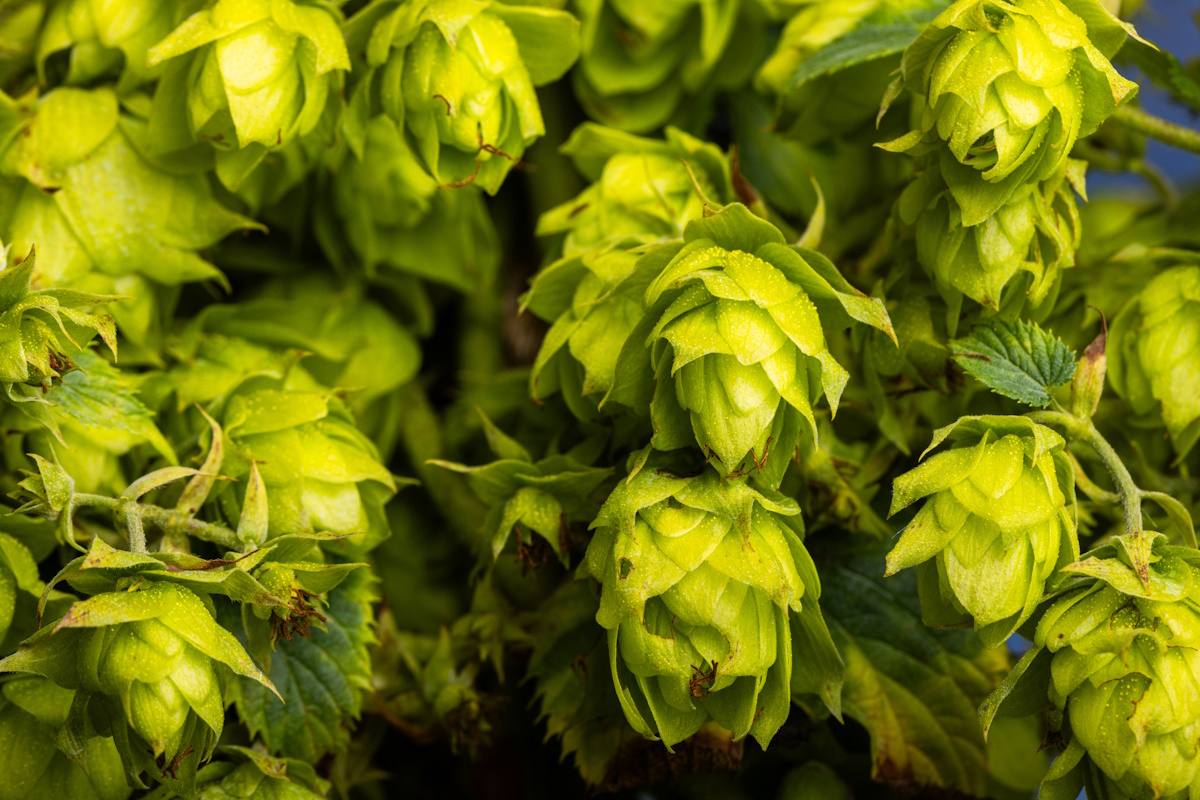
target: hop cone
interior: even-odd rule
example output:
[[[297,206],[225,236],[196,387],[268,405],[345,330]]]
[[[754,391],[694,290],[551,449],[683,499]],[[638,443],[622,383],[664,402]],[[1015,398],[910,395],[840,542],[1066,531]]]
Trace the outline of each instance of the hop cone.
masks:
[[[335,263],[347,260],[361,264],[369,276],[388,268],[469,292],[492,278],[498,263],[499,241],[478,190],[439,190],[438,182],[427,172],[405,139],[404,132],[382,115],[370,120],[360,154],[347,150],[331,174],[328,201],[318,206],[318,214],[328,214],[327,221],[316,229],[319,239]]]
[[[201,137],[217,146],[217,174],[229,188],[236,188],[270,151],[278,150],[314,130],[325,112],[327,102],[336,102],[340,86],[338,75],[351,67],[336,8],[323,0],[212,0],[150,49],[145,63],[152,67],[164,62],[169,65],[156,89],[152,121],[155,144],[163,152],[179,149]]]
[[[159,347],[162,311],[155,288],[199,280],[224,280],[220,273],[196,253],[234,231],[254,227],[256,223],[217,204],[202,170],[173,168],[168,172],[146,151],[147,123],[132,112],[120,110],[116,94],[108,87],[89,91],[68,88],[56,90],[39,99],[29,96],[18,102],[0,94],[1,117],[19,121],[11,130],[0,129],[0,239],[22,254],[36,244],[41,253],[34,279],[43,287],[68,286],[75,290],[133,297],[110,308],[124,337],[138,347]]]
[[[940,178],[940,171],[933,165],[905,191],[899,205],[902,221],[916,225],[917,259],[934,280],[950,308],[958,308],[963,296],[994,309],[999,309],[1005,288],[1019,276],[1025,276],[1029,302],[1036,307],[1050,296],[1059,284],[1062,270],[1072,266],[1081,240],[1082,227],[1075,199],[1074,184],[1061,178],[1018,187],[1006,204],[976,226],[964,227],[963,211]]]
[[[618,354],[642,315],[642,299],[653,272],[635,269],[638,245],[681,236],[687,223],[703,216],[706,197],[721,202],[734,200],[728,161],[719,149],[673,128],[667,128],[665,143],[587,124],[578,129],[563,149],[586,173],[597,172],[595,182],[576,198],[541,215],[538,228],[539,235],[563,234],[562,257],[543,268],[522,300],[523,306],[552,324],[531,371],[531,396],[541,400],[560,390],[568,405],[583,419],[596,417],[596,404],[612,386]]]
[[[629,723],[646,737],[661,738],[668,748],[695,733],[707,720],[714,720],[739,739],[750,733],[765,747],[788,715],[793,654],[788,615],[814,602],[819,589],[812,561],[784,516],[799,513],[795,502],[778,495],[760,493],[744,482],[723,481],[711,468],[696,478],[675,477],[665,471],[646,468],[615,489],[593,524],[595,534],[579,571],[602,583],[602,594],[596,621],[608,631],[609,659],[616,691]]]
[[[1093,0],[1021,0],[1000,3],[989,0],[959,0],[934,20],[903,55],[901,82],[924,98],[919,128],[888,147],[919,152],[937,151],[943,176],[963,210],[963,224],[971,228],[1009,201],[1019,186],[1051,178],[1061,171],[1077,138],[1091,134],[1116,108],[1136,95],[1136,85],[1120,76],[1108,61],[1132,30]]]
[[[1200,437],[1200,350],[1200,266],[1176,266],[1158,275],[1121,311],[1114,322],[1108,352],[1108,375],[1114,389],[1137,414],[1147,414],[1159,409],[1177,451],[1182,455],[1190,451]]]
[[[1124,539],[1097,552],[1071,570],[1081,574],[1041,617],[1034,638],[1035,646],[1050,653],[1048,698],[1069,724],[1070,745],[1056,763],[1051,777],[1066,781],[1071,768],[1089,785],[1089,795],[1143,800],[1193,797],[1200,788],[1200,619],[1196,598],[1200,581],[1200,564],[1193,549],[1163,546],[1161,537],[1157,537],[1153,561],[1144,577],[1134,569]]]
[[[1079,558],[1074,518],[1074,474],[1060,435],[1023,417],[966,417],[936,433],[931,448],[948,439],[956,446],[932,457],[895,481],[891,511],[892,515],[924,496],[930,498],[905,529],[888,558],[888,574],[921,564],[921,597],[926,624],[945,625],[971,620],[987,646],[998,646],[1035,612],[1046,582],[1056,569]]]
[[[149,582],[135,585],[128,590],[101,594],[75,603],[56,627],[46,627],[22,644],[18,652],[0,663],[0,671],[40,673],[64,688],[82,690],[105,700],[113,726],[126,723],[135,740],[114,730],[119,747],[137,749],[139,739],[162,764],[187,757],[189,747],[200,751],[197,757],[209,758],[225,723],[223,666],[270,687],[270,683],[253,663],[233,635],[217,624],[208,605],[190,590],[173,584]]]
[[[237,338],[214,335],[203,336],[184,361],[159,378],[148,390],[162,397],[173,392],[180,413],[193,403],[205,404],[223,428],[227,443],[222,473],[245,483],[255,462],[267,492],[269,536],[325,531],[354,538],[337,543],[338,551],[354,558],[386,539],[389,529],[383,506],[398,488],[394,477],[380,462],[376,446],[359,431],[348,408],[291,357]],[[220,495],[236,490],[228,484],[218,486],[211,497],[224,503]],[[235,510],[226,512],[235,519]]]
[[[87,768],[71,761],[55,745],[55,735],[67,719],[75,693],[40,677],[23,676],[4,682],[0,687],[0,773],[5,777],[0,786],[0,800],[126,800],[132,792],[126,783],[117,750],[110,738],[96,737],[86,740],[84,758]]]
[[[786,245],[780,231],[735,203],[717,214],[688,224],[682,245],[663,245],[644,256],[657,274],[645,293],[646,314],[627,342],[617,365],[617,379],[606,400],[637,407],[642,400],[628,390],[652,372],[656,379],[649,405],[655,431],[652,446],[659,451],[699,446],[725,476],[766,471],[765,483],[776,486],[799,444],[803,426],[815,434],[813,404],[823,391],[834,412],[848,375],[828,350],[822,323],[846,325],[857,318],[890,333],[891,327],[881,303],[856,293],[829,262],[813,251]]]
[[[417,156],[439,185],[465,186],[474,183],[493,195],[527,147],[546,132],[535,88],[558,79],[578,57],[578,22],[567,13],[553,9],[515,6],[485,0],[463,4],[447,0],[375,0],[348,22],[347,37],[356,52],[365,51],[367,68],[356,86],[351,103],[351,137],[358,140],[377,107],[412,136]]]
[[[118,86],[121,90],[131,89],[158,77],[163,70],[146,66],[147,50],[171,32],[188,6],[184,3],[165,3],[158,0],[126,0],[118,4],[99,0],[63,0],[52,4],[38,40],[36,57],[39,77],[43,84],[48,83],[49,60],[61,53],[67,53],[67,67],[63,82],[70,85],[86,85],[109,75],[119,75]]]
[[[591,117],[607,125],[637,133],[647,133],[667,124],[689,97],[703,95],[717,86],[738,86],[758,52],[757,31],[749,30],[750,25],[739,25],[746,6],[740,1],[694,0],[651,5],[630,0],[578,0],[573,5],[582,23],[582,51],[574,82],[576,95]],[[738,47],[729,47],[736,38]],[[736,63],[741,56],[747,63]]]
[[[203,768],[197,776],[196,800],[318,800],[324,797],[329,788],[328,782],[318,777],[312,765],[298,759],[269,757],[255,750],[237,746],[222,747],[222,754],[239,756],[243,760],[241,764],[229,761],[214,762]],[[155,800],[171,800],[179,794],[155,794]]]

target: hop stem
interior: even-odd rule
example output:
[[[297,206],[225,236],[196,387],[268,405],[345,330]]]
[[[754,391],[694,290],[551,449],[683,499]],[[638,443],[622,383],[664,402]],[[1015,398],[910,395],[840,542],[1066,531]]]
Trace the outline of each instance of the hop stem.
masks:
[[[1200,132],[1181,126],[1151,115],[1140,109],[1126,105],[1119,108],[1109,118],[1133,131],[1160,141],[1171,146],[1200,155]]]
[[[147,553],[144,522],[149,522],[167,533],[182,534],[207,541],[229,550],[241,552],[246,546],[232,529],[194,519],[176,510],[92,494],[75,494],[74,499],[75,506],[88,506],[105,508],[123,514],[131,553]]]
[[[1030,418],[1041,424],[1054,425],[1065,429],[1070,438],[1088,444],[1100,457],[1111,475],[1124,510],[1126,534],[1137,534],[1143,532],[1142,501],[1144,493],[1136,484],[1131,474],[1109,442],[1103,437],[1092,422],[1063,411],[1038,411],[1029,414]]]

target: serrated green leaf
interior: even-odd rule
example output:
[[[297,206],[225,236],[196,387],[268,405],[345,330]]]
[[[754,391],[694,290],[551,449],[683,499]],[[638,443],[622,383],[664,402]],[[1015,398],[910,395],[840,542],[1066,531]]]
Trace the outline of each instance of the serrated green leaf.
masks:
[[[951,350],[962,369],[997,393],[1028,405],[1041,408],[1050,404],[1050,389],[1069,383],[1074,375],[1076,363],[1075,354],[1055,334],[1044,331],[1035,324],[1019,320],[1010,322],[991,320],[976,327],[969,338],[951,341]]]
[[[1151,82],[1167,90],[1177,100],[1189,106],[1196,111],[1200,111],[1200,86],[1188,73],[1183,64],[1170,52],[1134,38],[1130,38],[1120,53],[1136,65]]]
[[[252,681],[239,679],[233,692],[239,716],[254,736],[260,737],[271,754],[313,762],[347,745],[350,733],[360,713],[363,689],[367,686],[372,671],[367,649],[374,640],[374,623],[371,606],[376,596],[375,579],[369,570],[356,570],[339,586],[328,594],[324,631],[314,628],[310,639],[300,638],[278,641],[271,658],[270,675],[285,703]]]
[[[920,34],[927,24],[937,16],[940,10],[917,10],[885,21],[865,22],[854,30],[805,59],[791,77],[790,86],[793,90],[816,78],[843,70],[852,66],[903,52]]]
[[[175,454],[156,425],[150,411],[139,398],[136,390],[130,382],[118,369],[90,350],[84,350],[74,357],[78,370],[67,373],[47,397],[54,405],[53,416],[66,418],[86,427],[126,432],[142,439],[171,462],[175,462]]]

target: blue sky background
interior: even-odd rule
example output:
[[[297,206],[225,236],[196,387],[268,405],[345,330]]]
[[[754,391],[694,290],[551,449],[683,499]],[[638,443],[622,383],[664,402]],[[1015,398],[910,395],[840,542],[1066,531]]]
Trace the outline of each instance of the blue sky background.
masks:
[[[1133,21],[1142,36],[1176,55],[1185,63],[1200,56],[1200,28],[1195,17],[1200,11],[1200,0],[1150,0]],[[1200,156],[1183,152],[1150,140],[1148,144],[1148,159],[1160,168],[1179,185],[1200,185]],[[1200,120],[1194,112],[1171,100],[1167,93],[1146,82],[1127,65],[1121,65],[1122,72],[1141,83],[1141,104],[1150,113],[1190,127],[1200,127]],[[1111,190],[1141,183],[1140,179],[1130,176],[1116,176],[1094,171],[1089,176],[1089,186],[1102,190]]]

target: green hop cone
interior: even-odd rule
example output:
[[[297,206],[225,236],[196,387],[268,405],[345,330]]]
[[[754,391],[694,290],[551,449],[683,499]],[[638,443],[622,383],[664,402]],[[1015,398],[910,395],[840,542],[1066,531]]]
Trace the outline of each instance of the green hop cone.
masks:
[[[898,86],[888,96],[895,97],[901,83],[924,99],[919,128],[884,147],[918,154],[933,151],[949,189],[962,208],[962,224],[972,228],[1005,205],[1020,186],[1052,178],[1062,170],[1077,138],[1092,134],[1115,109],[1135,97],[1137,86],[1116,73],[1109,60],[1133,31],[1104,8],[1098,0],[959,0],[934,20],[904,54]]]
[[[916,225],[917,258],[931,276],[955,318],[964,296],[992,309],[1000,309],[1005,289],[1011,284],[1023,288],[1029,304],[1036,307],[1055,295],[1064,269],[1072,266],[1082,237],[1082,226],[1075,198],[1075,187],[1082,189],[1082,169],[1069,174],[1077,177],[1073,182],[1063,176],[1017,188],[1003,207],[978,224],[970,227],[964,225],[963,210],[946,187],[936,166],[932,165],[903,192],[898,208],[903,222]]]
[[[348,137],[358,150],[369,120],[379,109],[411,136],[417,156],[438,185],[460,187],[474,184],[493,195],[529,145],[546,132],[535,88],[559,79],[579,54],[579,23],[564,11],[479,0],[463,3],[452,0],[374,0],[347,24],[347,38],[355,53],[365,52],[366,65],[352,93]]]
[[[1052,767],[1042,791],[1074,797],[1086,784],[1089,796],[1134,800],[1185,799],[1200,791],[1200,621],[1196,604],[1200,586],[1200,561],[1194,549],[1169,546],[1160,534],[1142,531],[1091,552],[1088,558],[1067,568],[1071,576],[1038,621],[1032,649],[980,711],[986,728],[993,716],[1018,716],[1036,711],[1039,700],[1059,712],[1050,717],[1067,745]],[[1133,565],[1147,559],[1151,561],[1142,573]]]
[[[215,623],[210,605],[189,590],[175,584],[141,581],[124,590],[102,594],[76,602],[56,626],[44,628],[23,643],[16,653],[0,662],[0,672],[29,672],[47,677],[63,688],[85,692],[88,704],[97,703],[92,719],[109,718],[113,736],[130,776],[136,776],[146,766],[138,758],[143,746],[162,764],[187,764],[186,771],[194,772],[197,761],[210,757],[223,728],[225,715],[224,692],[226,669],[273,688],[232,634]]]
[[[887,575],[919,564],[922,611],[925,624],[945,626],[972,622],[987,647],[999,646],[1035,612],[1046,582],[1059,567],[1077,560],[1079,552],[1074,515],[1074,470],[1064,450],[1064,440],[1056,433],[1023,417],[965,417],[935,433],[930,450],[949,439],[955,446],[928,459],[919,466],[896,479],[890,513],[894,514],[923,497],[930,498],[906,527],[887,559]]]
[[[318,201],[316,235],[333,263],[357,263],[371,276],[392,270],[429,281],[447,284],[465,293],[491,281],[499,264],[499,240],[480,192],[475,189],[439,190],[438,182],[426,171],[401,131],[385,116],[375,116],[368,125],[361,153],[345,150],[329,176],[329,193]]]
[[[594,516],[599,505],[589,497],[611,474],[611,469],[591,467],[578,461],[570,455],[553,455],[535,462],[523,446],[502,432],[481,412],[489,446],[498,459],[486,465],[474,467],[436,459],[429,463],[466,475],[468,486],[489,507],[483,526],[492,562],[498,559],[515,534],[517,540],[518,556],[527,567],[535,568],[550,556],[566,565],[569,559],[570,523],[589,522]]]
[[[339,103],[340,73],[351,68],[340,26],[341,16],[333,4],[319,0],[211,0],[148,51],[147,65],[168,64],[155,94],[150,128],[157,148],[164,152],[180,149],[202,138],[217,147],[217,175],[226,186],[235,190],[269,152],[280,150],[316,129],[330,102]]]
[[[816,602],[818,583],[812,562],[786,517],[799,513],[798,505],[781,495],[760,493],[745,482],[725,481],[711,468],[695,478],[676,477],[665,470],[647,468],[616,487],[593,524],[595,533],[579,572],[601,582],[602,594],[596,620],[607,631],[611,675],[626,718],[639,733],[673,747],[712,720],[731,731],[735,740],[750,734],[765,748],[789,713],[793,655],[788,616]]]
[[[690,99],[704,106],[717,88],[741,86],[762,50],[761,22],[754,19],[756,7],[741,0],[690,0],[654,5],[628,0],[577,0],[572,4],[582,23],[582,51],[574,79],[575,94],[590,116],[605,125],[636,133],[648,133],[670,122]]]
[[[1176,266],[1161,273],[1122,309],[1114,321],[1108,347],[1108,376],[1113,389],[1124,399],[1136,414],[1150,414],[1159,410],[1180,458],[1189,452],[1200,438],[1200,266]]]
[[[33,279],[42,287],[64,287],[90,293],[119,295],[130,298],[108,307],[124,337],[138,348],[160,347],[163,311],[173,287],[195,280],[225,281],[220,272],[196,253],[233,232],[257,226],[253,221],[228,210],[215,200],[202,167],[194,169],[172,165],[169,171],[148,152],[146,119],[133,112],[137,102],[122,107],[109,87],[86,91],[65,87],[39,98],[29,95],[15,102],[0,93],[0,110],[20,121],[10,131],[0,130],[0,239],[22,254],[36,245],[40,253]]]
[[[381,614],[378,646],[372,649],[375,674],[372,684],[377,700],[394,718],[404,721],[403,731],[418,743],[428,743],[446,734],[454,750],[463,745],[472,748],[487,741],[492,726],[488,716],[487,700],[475,686],[479,665],[470,657],[475,648],[471,641],[454,636],[444,626],[436,636],[396,630],[391,613],[385,609]]]
[[[391,451],[401,425],[402,408],[395,393],[418,373],[422,356],[416,338],[382,305],[367,298],[367,287],[328,276],[317,274],[291,277],[266,284],[253,298],[234,304],[208,306],[198,314],[193,324],[208,331],[271,347],[286,347],[309,353],[303,364],[323,385],[351,390],[344,402],[354,414],[359,427],[385,455]]]
[[[68,759],[56,746],[55,735],[67,719],[75,693],[40,677],[20,676],[0,683],[0,772],[4,777],[0,790],[0,800],[126,800],[132,792],[126,783],[117,750],[111,738],[95,737],[87,739],[82,757],[85,767]]]
[[[699,446],[725,476],[758,471],[767,485],[777,486],[788,463],[794,458],[804,427],[815,436],[813,405],[823,392],[834,412],[849,375],[828,350],[823,325],[846,328],[857,319],[892,334],[884,304],[853,289],[828,260],[815,251],[788,245],[777,228],[734,203],[717,214],[687,224],[682,243],[662,245],[642,257],[651,261],[657,274],[645,293],[646,314],[627,341],[617,363],[614,385],[604,401],[649,410],[654,427],[653,449],[666,451]]]
[[[197,800],[321,800],[329,789],[329,783],[317,775],[312,765],[298,759],[286,758],[273,758],[250,748],[225,745],[220,752],[224,755],[233,755],[241,761],[220,761],[207,764],[197,775]],[[170,800],[181,795],[172,792],[168,794],[154,794],[154,800]]]
[[[338,552],[355,559],[390,535],[383,507],[397,489],[397,481],[381,462],[375,445],[358,429],[350,411],[330,388],[320,383],[296,361],[298,354],[284,354],[235,337],[207,334],[179,353],[182,362],[160,376],[146,391],[161,400],[173,393],[176,413],[183,414],[193,402],[204,405],[223,428],[225,440],[222,474],[239,480],[241,488],[222,481],[213,491],[212,498],[235,529],[239,515],[237,499],[255,463],[267,494],[268,537],[324,531],[351,538],[335,543]],[[187,417],[198,425],[192,436],[210,427],[198,414]]]
[[[620,350],[642,315],[642,299],[653,272],[645,267],[635,270],[641,245],[681,236],[688,221],[702,218],[708,197],[721,204],[734,199],[729,162],[719,149],[673,128],[667,128],[665,141],[639,137],[587,123],[576,130],[562,150],[595,182],[577,197],[543,214],[538,223],[538,235],[563,234],[561,257],[540,270],[521,305],[552,324],[530,373],[530,394],[539,401],[560,390],[568,406],[583,420],[596,417],[596,404],[611,387]]]
[[[38,39],[36,55],[38,74],[42,84],[53,84],[58,75],[53,63],[59,53],[66,57],[66,69],[61,81],[69,85],[86,85],[106,76],[119,75],[118,88],[125,92],[160,76],[162,69],[147,66],[146,58],[149,48],[171,32],[190,3],[165,3],[158,0],[127,0],[118,4],[99,0],[61,0],[50,5],[50,10]]]

